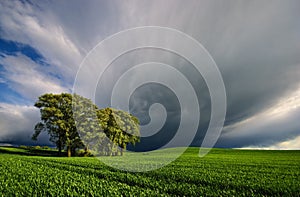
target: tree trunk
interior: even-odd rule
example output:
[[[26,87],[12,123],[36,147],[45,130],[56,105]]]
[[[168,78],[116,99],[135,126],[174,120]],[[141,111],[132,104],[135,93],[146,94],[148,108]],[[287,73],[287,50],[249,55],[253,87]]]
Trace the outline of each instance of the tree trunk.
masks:
[[[59,146],[58,149],[58,156],[61,156],[61,146]]]
[[[123,145],[119,148],[121,148],[120,153],[121,151],[121,155],[122,157],[125,150],[126,152],[126,145],[127,144]]]
[[[84,148],[84,151],[87,152],[89,151],[89,146],[87,144]]]
[[[70,157],[71,157],[71,147],[69,146],[67,146],[67,156]]]
[[[110,152],[110,156],[113,156],[114,143],[111,144]]]
[[[59,139],[58,144],[58,155],[61,156],[62,150],[62,144],[61,135],[59,135],[59,138],[58,141]]]
[[[73,157],[76,153],[76,149],[75,148],[71,148],[71,155],[73,155]]]
[[[61,142],[59,142],[58,145],[58,156],[61,156],[62,148]]]

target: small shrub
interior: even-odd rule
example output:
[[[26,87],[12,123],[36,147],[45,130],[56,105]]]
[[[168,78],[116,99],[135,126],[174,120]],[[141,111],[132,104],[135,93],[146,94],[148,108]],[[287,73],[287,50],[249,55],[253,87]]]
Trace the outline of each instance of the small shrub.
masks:
[[[76,152],[76,156],[83,157],[88,157],[93,156],[91,151],[87,150],[87,151],[83,149],[81,149]]]
[[[24,145],[20,145],[19,147],[23,149],[27,149],[28,147]]]

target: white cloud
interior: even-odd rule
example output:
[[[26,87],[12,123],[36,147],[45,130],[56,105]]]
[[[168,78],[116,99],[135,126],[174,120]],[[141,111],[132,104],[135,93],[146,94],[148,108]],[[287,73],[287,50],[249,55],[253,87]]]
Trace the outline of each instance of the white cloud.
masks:
[[[12,143],[17,142],[31,142],[31,137],[34,131],[34,126],[39,120],[39,110],[32,106],[15,105],[4,103],[0,103],[0,142],[8,142]],[[42,143],[48,143],[47,137],[43,134],[40,139]]]
[[[79,50],[65,33],[63,28],[60,24],[53,20],[53,16],[47,10],[41,9],[37,6],[33,6],[27,3],[23,3],[19,1],[1,1],[0,12],[0,17],[1,37],[10,40],[27,44],[37,49],[46,59],[51,65],[56,67],[58,73],[60,73],[68,79],[73,76],[82,58]]]
[[[7,81],[2,78],[0,78],[0,83],[6,83]]]
[[[281,142],[275,144],[270,146],[253,146],[243,147],[239,149],[249,149],[266,150],[300,150],[300,136],[296,136],[298,137]]]
[[[19,54],[16,56],[11,56],[5,55],[0,61],[0,63],[3,67],[5,71],[3,73],[3,77],[5,77],[8,86],[19,93],[23,96],[32,100],[36,100],[41,94],[50,92],[53,93],[69,92],[69,89],[61,85],[61,81],[56,78],[51,76],[49,72],[47,72],[47,67],[42,67],[24,55]]]

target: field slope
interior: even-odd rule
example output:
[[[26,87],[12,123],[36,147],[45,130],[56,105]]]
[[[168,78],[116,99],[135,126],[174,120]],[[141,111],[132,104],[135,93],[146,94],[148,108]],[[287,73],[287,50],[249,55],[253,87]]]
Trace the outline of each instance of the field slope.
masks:
[[[296,196],[300,195],[300,151],[268,151],[248,150],[214,149],[204,158],[198,158],[198,148],[190,148],[179,158],[174,162],[160,169],[154,171],[137,173],[120,171],[112,168],[105,165],[95,158],[81,158],[83,157],[72,158],[31,155],[22,150],[0,147],[0,193],[4,196],[13,196],[17,195],[26,196],[128,196],[223,196]],[[155,157],[155,155],[148,154],[148,158]]]

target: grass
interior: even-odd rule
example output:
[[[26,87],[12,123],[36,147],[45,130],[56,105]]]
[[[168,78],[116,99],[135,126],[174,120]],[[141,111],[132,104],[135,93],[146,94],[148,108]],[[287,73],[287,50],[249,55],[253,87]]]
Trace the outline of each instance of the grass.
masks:
[[[198,157],[199,148],[188,148],[184,154],[171,164],[157,170],[146,172],[129,172],[117,170],[102,163],[113,158],[103,156],[100,160],[90,157],[76,157],[72,158],[47,156],[35,156],[42,152],[35,152],[33,156],[30,151],[18,148],[0,148],[0,193],[4,196],[13,196],[17,195],[24,196],[255,196],[300,196],[300,151],[274,151],[252,150],[214,149],[203,158]],[[144,154],[143,158],[127,155],[131,160],[144,162],[145,166],[159,156],[167,156],[173,153],[175,149],[170,149],[162,154],[154,153]],[[113,162],[120,162],[121,157],[115,157]]]

